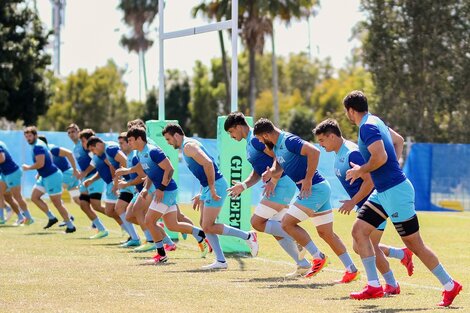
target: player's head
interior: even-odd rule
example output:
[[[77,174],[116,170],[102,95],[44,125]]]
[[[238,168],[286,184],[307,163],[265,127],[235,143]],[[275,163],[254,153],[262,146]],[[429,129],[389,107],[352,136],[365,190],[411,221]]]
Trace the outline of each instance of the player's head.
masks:
[[[38,139],[42,141],[47,145],[48,145],[48,143],[47,138],[43,135],[38,135]]]
[[[332,119],[328,119],[323,121],[319,124],[313,129],[313,133],[316,137],[319,144],[328,152],[335,151],[341,146],[342,142],[342,134],[339,125],[336,120]]]
[[[34,144],[38,138],[37,130],[36,126],[29,126],[24,129],[24,135],[26,139],[29,144]]]
[[[118,140],[119,144],[121,150],[127,153],[128,152],[131,150],[132,150],[128,142],[127,136],[127,132],[123,132],[118,136]]]
[[[87,142],[90,137],[95,136],[95,132],[91,129],[85,129],[79,132],[79,138],[82,144],[82,146],[86,151],[87,149]]]
[[[87,149],[96,155],[97,155],[101,156],[104,152],[105,148],[105,145],[103,140],[96,136],[91,136],[87,141]]]
[[[145,130],[146,130],[146,126],[143,120],[141,119],[134,119],[136,120],[128,121],[127,126],[128,130],[134,126],[137,126],[143,128]]]
[[[169,124],[165,126],[166,127],[162,130],[162,134],[165,138],[168,144],[172,146],[176,149],[180,148],[184,139],[185,134],[183,130],[180,125],[176,124]]]
[[[229,133],[232,138],[240,142],[243,138],[247,138],[244,134],[249,127],[247,123],[244,115],[240,112],[233,112],[228,115],[226,121],[225,119],[224,127],[225,131]]]
[[[70,139],[75,142],[78,141],[79,137],[80,128],[79,128],[77,124],[73,123],[71,123],[67,128],[67,133]]]
[[[368,105],[367,98],[362,91],[354,90],[349,93],[343,100],[343,104],[346,110],[346,114],[351,122],[356,123],[357,115],[368,112]]]
[[[273,136],[274,132],[275,134],[275,129],[274,125],[270,120],[265,118],[261,118],[255,123],[253,131],[254,135],[270,149],[272,150],[274,147],[275,141],[274,143]]]
[[[146,130],[144,128],[137,126],[132,126],[128,131],[126,136],[127,136],[128,143],[131,148],[131,149],[135,150],[142,151],[147,142]]]

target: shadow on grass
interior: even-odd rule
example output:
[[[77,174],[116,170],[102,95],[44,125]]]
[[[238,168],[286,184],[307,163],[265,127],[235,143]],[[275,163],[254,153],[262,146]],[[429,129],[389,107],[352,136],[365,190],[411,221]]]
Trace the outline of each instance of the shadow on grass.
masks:
[[[374,305],[370,304],[368,305],[363,305],[359,306],[357,312],[383,312],[390,313],[409,312],[430,311],[434,311],[437,309],[435,308],[430,308],[432,307],[426,308],[384,308],[383,306],[379,307],[378,305]]]
[[[284,284],[270,285],[262,287],[260,288],[267,289],[321,289],[329,287],[336,285],[335,283],[312,283],[308,284]]]
[[[282,282],[293,281],[296,279],[286,278],[285,278],[281,276],[277,276],[275,277],[264,277],[256,278],[244,279],[232,280],[232,282],[241,283],[250,282],[254,283],[267,282],[281,283]]]
[[[49,232],[45,231],[43,232],[39,232],[27,233],[24,235],[30,236],[35,235],[33,236],[42,235],[49,235],[64,234],[63,232]]]
[[[175,262],[171,262],[161,263],[156,264],[152,262],[142,262],[136,265],[137,266],[141,267],[142,266],[159,267],[166,267],[176,265],[176,263]]]

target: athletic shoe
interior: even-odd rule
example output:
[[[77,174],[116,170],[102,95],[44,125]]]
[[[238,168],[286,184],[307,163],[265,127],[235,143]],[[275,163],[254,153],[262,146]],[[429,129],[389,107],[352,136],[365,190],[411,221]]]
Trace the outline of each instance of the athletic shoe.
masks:
[[[164,244],[164,247],[165,251],[175,251],[177,248],[176,244],[172,243],[174,244]]]
[[[48,221],[47,225],[43,227],[43,229],[47,229],[56,224],[57,222],[58,224],[58,220],[55,216],[54,218],[48,220]]]
[[[88,238],[93,240],[96,239],[100,239],[108,236],[109,234],[110,233],[106,230],[105,230],[97,232],[95,235],[94,235]]]
[[[58,227],[62,227],[66,226],[66,221],[62,221],[58,226]],[[70,216],[70,220],[73,221],[74,221],[74,217],[72,216]]]
[[[4,221],[6,222],[11,218],[13,214],[13,210],[9,207],[7,206],[5,210],[6,213]]]
[[[65,233],[72,233],[76,231],[76,229],[74,226],[71,228],[66,227],[68,228],[66,228]]]
[[[122,241],[118,244],[124,244],[133,239],[130,237],[128,237],[127,240],[123,241]]]
[[[24,226],[24,224],[26,220],[26,218],[18,218],[18,220],[14,223],[11,225],[16,226]]]
[[[166,263],[168,261],[168,257],[165,255],[166,256],[162,256],[158,254],[157,254],[148,262],[154,264],[159,264]]]
[[[27,225],[28,226],[34,223],[35,221],[35,220],[31,218],[32,219],[26,218],[25,217],[24,225]]]
[[[220,270],[227,269],[228,267],[227,262],[222,262],[216,261],[213,263],[202,267],[203,270]]]
[[[358,292],[354,292],[350,294],[350,298],[353,299],[359,300],[363,300],[375,298],[380,298],[384,296],[384,292],[381,286],[377,287],[369,286],[371,285],[366,285],[362,291]]]
[[[292,278],[301,277],[303,276],[310,270],[311,266],[305,267],[297,266],[296,270],[286,275],[287,278]]]
[[[400,287],[397,281],[397,287],[396,287],[386,284],[383,290],[385,296],[392,295],[396,295],[400,294]]]
[[[404,256],[404,258],[400,261],[402,265],[403,265],[406,267],[408,274],[408,276],[412,276],[413,275],[414,267],[412,259],[413,254],[412,251],[407,248],[403,248]]]
[[[249,247],[250,247],[251,253],[252,256],[255,257],[258,255],[259,245],[257,239],[257,233],[255,232],[249,232],[250,236],[246,241]]]
[[[304,277],[309,278],[313,277],[314,276],[320,272],[323,268],[327,266],[328,257],[325,255],[324,254],[324,258],[314,259],[312,260],[312,264],[313,264],[310,270],[306,273]]]
[[[301,245],[297,243],[298,251],[299,251],[298,256],[299,260],[303,260],[305,257],[307,250]]]
[[[120,247],[126,248],[129,247],[137,247],[141,245],[140,239],[136,239],[138,240],[130,240],[125,243],[120,245]]]
[[[460,292],[463,288],[461,284],[454,280],[454,287],[452,290],[448,291],[442,291],[443,299],[439,304],[438,302],[438,306],[443,306],[445,307],[450,306],[455,298]]]
[[[341,280],[336,280],[335,283],[341,284],[345,283],[349,283],[356,280],[360,278],[360,276],[359,271],[353,272],[345,271],[345,272]]]
[[[151,242],[147,242],[134,249],[133,250],[133,251],[138,252],[146,252],[156,250],[156,246],[155,243]]]
[[[199,243],[198,242],[198,246],[201,252],[201,258],[205,258],[208,253],[209,253],[209,249],[207,244],[204,240]]]
[[[181,233],[183,240],[187,240],[188,234],[184,233]]]

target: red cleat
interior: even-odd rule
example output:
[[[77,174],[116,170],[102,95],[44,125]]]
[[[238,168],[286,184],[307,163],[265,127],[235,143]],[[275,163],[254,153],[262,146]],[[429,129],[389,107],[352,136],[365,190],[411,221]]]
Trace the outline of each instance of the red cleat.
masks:
[[[438,302],[438,306],[441,306],[445,307],[450,306],[455,298],[460,292],[463,288],[461,284],[454,280],[454,287],[452,290],[448,291],[442,291],[443,299],[439,304]]]
[[[165,255],[166,256],[162,256],[158,254],[156,254],[150,261],[150,263],[159,264],[166,263],[168,261],[168,257]]]
[[[337,280],[334,282],[340,284],[345,283],[349,283],[356,280],[360,278],[360,276],[359,271],[353,272],[345,271],[345,272],[341,280]]]
[[[409,276],[411,276],[413,275],[414,267],[412,259],[413,255],[412,251],[407,248],[403,248],[404,256],[404,258],[400,261],[402,265],[404,265],[406,268]]]
[[[366,285],[362,291],[358,292],[354,292],[350,294],[350,298],[358,300],[363,300],[376,298],[380,298],[384,296],[384,294],[383,290],[381,286],[377,287],[373,287],[369,285]]]
[[[176,244],[164,244],[164,250],[167,251],[175,251],[177,248]]]
[[[326,267],[328,259],[326,255],[325,255],[323,259],[314,259],[312,260],[312,264],[313,264],[311,268],[304,276],[304,277],[309,278],[314,276],[320,272],[324,267]]]
[[[386,285],[383,289],[384,295],[396,295],[400,294],[400,287],[397,281],[397,287],[394,287],[390,285],[386,284]]]

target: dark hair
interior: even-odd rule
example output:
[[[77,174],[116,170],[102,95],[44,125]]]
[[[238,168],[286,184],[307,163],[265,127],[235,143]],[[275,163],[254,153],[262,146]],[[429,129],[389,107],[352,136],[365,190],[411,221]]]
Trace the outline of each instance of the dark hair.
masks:
[[[231,128],[235,127],[239,125],[244,126],[248,126],[244,114],[240,112],[231,112],[227,117],[224,124],[224,128],[226,132]]]
[[[343,99],[343,103],[346,109],[352,108],[354,110],[358,112],[367,112],[368,110],[368,104],[367,99],[365,95],[362,91],[355,90],[351,92]]]
[[[72,128],[76,130],[76,131],[80,131],[80,129],[77,124],[73,123],[72,123],[65,129],[68,130]]]
[[[33,135],[37,135],[37,130],[36,126],[29,126],[25,128],[24,131],[25,135],[27,133],[32,133]]]
[[[88,140],[90,137],[95,136],[95,132],[91,129],[85,129],[81,131],[80,130],[79,137],[80,139],[84,138]]]
[[[256,135],[260,135],[266,133],[270,133],[274,131],[274,126],[272,122],[268,119],[264,118],[261,118],[255,123],[253,132],[255,136]]]
[[[98,143],[104,143],[103,140],[98,137],[94,136],[90,137],[87,141],[87,148],[89,148],[90,146],[94,146],[93,147]]]
[[[165,126],[165,127],[162,131],[162,135],[164,135],[167,133],[171,135],[172,136],[176,134],[176,133],[181,135],[184,136],[184,132],[180,125],[176,124],[169,124]]]
[[[47,146],[48,144],[47,138],[43,135],[39,135],[38,138],[39,139],[45,143]]]
[[[123,139],[127,142],[128,141],[127,136],[127,132],[122,132],[118,137],[118,139]]]
[[[313,131],[314,135],[319,136],[317,135],[323,134],[327,135],[332,133],[339,137],[343,137],[342,136],[341,130],[338,123],[335,119],[330,119],[330,118],[323,121],[314,128]]]
[[[142,127],[136,126],[134,126],[130,128],[127,133],[127,138],[134,137],[132,138],[136,139],[140,137],[144,142],[147,142],[146,130]]]
[[[134,126],[138,126],[144,128],[145,131],[146,129],[146,125],[142,119],[134,119],[136,120],[128,121],[127,126],[128,130]]]

